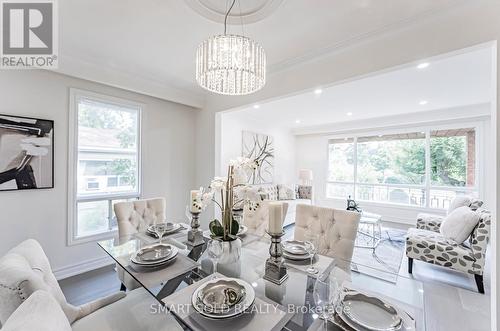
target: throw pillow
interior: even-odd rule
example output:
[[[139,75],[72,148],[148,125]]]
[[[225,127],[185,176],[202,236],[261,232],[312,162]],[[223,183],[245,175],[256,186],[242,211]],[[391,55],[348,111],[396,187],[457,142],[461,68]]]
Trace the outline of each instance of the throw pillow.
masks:
[[[470,205],[472,201],[471,197],[465,196],[457,196],[452,200],[448,209],[448,214],[449,214],[456,209],[460,207],[467,206],[469,206]]]
[[[460,244],[467,240],[470,235],[476,226],[479,222],[480,218],[480,214],[476,212],[471,210],[468,206],[462,206],[454,210],[447,216],[445,218],[441,224],[440,229],[440,233],[445,237],[453,240]]]
[[[281,200],[295,200],[296,197],[295,192],[293,189],[285,185],[280,184],[279,186],[278,184],[278,199]]]

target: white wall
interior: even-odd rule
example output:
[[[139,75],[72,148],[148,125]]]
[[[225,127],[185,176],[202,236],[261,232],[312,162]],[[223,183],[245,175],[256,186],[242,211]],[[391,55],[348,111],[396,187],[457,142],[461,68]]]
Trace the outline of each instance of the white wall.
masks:
[[[483,192],[491,192],[494,188],[491,182],[484,179],[491,178],[495,170],[488,161],[488,154],[483,152],[491,149],[490,110],[490,105],[478,105],[458,108],[437,110],[410,114],[400,116],[382,117],[368,120],[347,122],[337,124],[325,125],[318,127],[296,129],[296,161],[297,169],[304,168],[312,169],[314,173],[314,189],[315,203],[322,206],[346,209],[346,201],[342,199],[334,199],[326,198],[326,181],[328,174],[328,161],[327,148],[329,136],[340,134],[350,134],[366,132],[377,134],[392,128],[414,128],[418,130],[418,126],[456,124],[470,125],[474,122],[480,124],[482,130],[479,136],[478,144],[480,148],[482,157],[479,161],[479,176],[482,186],[480,190],[481,198],[485,199],[485,208],[493,208],[495,201]],[[423,208],[418,208],[390,205],[384,205],[379,203],[359,202],[364,210],[382,215],[383,220],[387,221],[414,225],[418,212],[427,211]],[[432,212],[444,214],[444,211],[433,210]]]
[[[143,182],[143,197],[167,197],[167,217],[183,219],[189,191],[194,185],[195,161],[194,145],[196,111],[192,108],[126,91],[46,71],[35,70],[13,71],[4,70],[0,75],[0,114],[7,114],[55,120],[55,189],[4,192],[0,192],[0,232],[2,236],[0,242],[0,257],[10,248],[28,238],[36,238],[45,249],[53,268],[60,275],[66,275],[80,271],[82,267],[94,267],[103,263],[105,255],[95,242],[67,247],[67,212],[68,132],[69,88],[72,87],[131,100],[145,104],[142,126]]]
[[[280,127],[279,123],[270,123],[264,118],[252,118],[240,112],[227,112],[220,115],[220,130],[221,134],[220,149],[220,164],[219,175],[225,175],[229,161],[241,155],[242,149],[242,131],[247,131],[269,135],[273,137],[274,141],[274,184],[283,184],[292,185],[296,183],[297,179],[297,173],[295,170],[295,138],[287,128]]]

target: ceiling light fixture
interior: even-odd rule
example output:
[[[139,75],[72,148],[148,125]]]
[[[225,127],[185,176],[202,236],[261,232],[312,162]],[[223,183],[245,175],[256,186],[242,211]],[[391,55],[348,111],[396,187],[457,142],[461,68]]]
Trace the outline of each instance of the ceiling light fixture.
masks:
[[[296,119],[295,122],[296,124],[300,124],[301,122],[301,120],[300,119]]]
[[[259,109],[260,107],[260,105],[256,104],[252,107],[255,109]]]
[[[318,88],[314,90],[314,94],[319,95],[323,92],[322,89]]]
[[[428,67],[429,67],[430,63],[426,62],[422,63],[421,63],[417,65],[417,69],[424,69]]]
[[[346,114],[347,116],[351,116],[354,114],[351,112],[347,112]]]
[[[423,100],[419,102],[419,105],[423,105],[421,106],[428,104],[428,101],[424,100]]]
[[[196,80],[201,87],[215,93],[226,95],[245,95],[253,93],[259,90],[265,85],[266,79],[266,57],[264,49],[257,43],[251,39],[241,35],[231,34],[227,34],[227,19],[236,1],[233,1],[225,16],[224,23],[224,34],[213,36],[202,42],[198,47],[196,55]]]

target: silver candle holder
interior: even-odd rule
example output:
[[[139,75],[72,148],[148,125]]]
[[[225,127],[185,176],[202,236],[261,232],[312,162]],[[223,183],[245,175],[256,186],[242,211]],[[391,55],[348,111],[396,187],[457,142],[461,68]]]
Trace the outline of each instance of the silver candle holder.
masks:
[[[199,230],[200,225],[199,221],[199,217],[200,213],[191,212],[191,225],[190,223],[191,228],[188,232],[188,237],[187,244],[191,245],[192,246],[198,246],[204,244],[205,242],[203,238],[203,234],[201,230]]]
[[[271,242],[269,250],[271,257],[266,260],[265,271],[264,279],[279,285],[283,283],[288,277],[287,269],[284,260],[282,256],[282,252],[281,237],[286,233],[275,234],[267,232],[271,237]]]

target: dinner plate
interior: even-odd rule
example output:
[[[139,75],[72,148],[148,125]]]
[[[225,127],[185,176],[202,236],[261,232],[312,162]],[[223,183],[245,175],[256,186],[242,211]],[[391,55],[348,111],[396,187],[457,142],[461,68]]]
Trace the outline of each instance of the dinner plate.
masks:
[[[363,330],[376,331],[395,331],[400,330],[403,326],[403,319],[396,308],[378,298],[369,296],[356,292],[345,293],[341,302],[341,316],[342,320],[355,329],[365,331]]]
[[[162,243],[155,243],[155,244],[144,247],[139,250],[131,257],[131,261],[136,264],[142,266],[150,266],[152,267],[161,265],[168,262],[177,256],[178,252],[177,248],[171,245]],[[157,258],[149,258],[157,253],[163,256]],[[146,255],[146,259],[142,258]]]
[[[219,314],[229,310],[239,303],[245,298],[246,294],[244,286],[233,280],[226,280],[222,279],[217,282],[211,283],[198,292],[198,303],[202,303],[204,311]]]
[[[244,313],[251,308],[255,300],[255,293],[253,287],[245,281],[239,279],[222,277],[207,282],[203,284],[194,291],[191,300],[193,308],[201,315],[210,319],[227,319],[236,317]]]
[[[311,259],[311,254],[301,255],[296,255],[287,253],[289,252],[283,251],[283,255],[282,256],[286,259],[294,261],[303,261]]]
[[[312,246],[312,244],[308,242],[295,240],[288,240],[283,242],[283,251],[291,255],[309,255],[308,250],[308,248]]]

